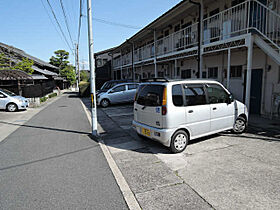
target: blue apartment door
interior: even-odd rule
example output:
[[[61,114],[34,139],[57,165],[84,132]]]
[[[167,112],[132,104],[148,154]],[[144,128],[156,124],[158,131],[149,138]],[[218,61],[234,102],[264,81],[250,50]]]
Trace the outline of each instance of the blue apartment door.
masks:
[[[251,114],[260,114],[261,110],[261,106],[262,88],[262,83],[263,73],[263,69],[254,69],[252,70],[251,83],[250,108],[249,110]]]

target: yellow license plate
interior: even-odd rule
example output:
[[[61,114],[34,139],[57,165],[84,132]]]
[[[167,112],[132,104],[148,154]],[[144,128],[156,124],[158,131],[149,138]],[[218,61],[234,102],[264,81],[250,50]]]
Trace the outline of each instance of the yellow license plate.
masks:
[[[142,134],[147,136],[151,136],[151,133],[149,129],[142,128]]]

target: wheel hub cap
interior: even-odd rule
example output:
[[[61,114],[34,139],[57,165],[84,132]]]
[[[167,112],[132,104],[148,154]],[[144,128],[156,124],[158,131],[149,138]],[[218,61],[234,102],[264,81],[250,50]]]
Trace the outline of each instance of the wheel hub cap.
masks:
[[[181,134],[180,134],[176,136],[174,143],[175,148],[178,150],[183,150],[186,144],[187,140],[185,135]]]

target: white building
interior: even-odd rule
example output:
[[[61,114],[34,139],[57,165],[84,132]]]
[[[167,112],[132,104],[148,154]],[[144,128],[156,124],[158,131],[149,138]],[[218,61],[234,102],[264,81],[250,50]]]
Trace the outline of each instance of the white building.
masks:
[[[198,30],[199,14],[198,6],[188,0],[184,0],[145,27],[112,51],[114,79],[120,79],[129,78],[137,80],[142,78],[157,77],[180,78],[195,78],[199,77],[215,79],[223,83],[233,94],[235,98],[246,103],[251,113],[269,116],[277,116],[277,109],[279,112],[280,84],[280,1],[276,0],[195,0],[201,3],[201,25],[200,29],[201,45],[201,56],[198,56],[198,45],[199,35]],[[198,67],[198,57],[200,57],[200,71]]]

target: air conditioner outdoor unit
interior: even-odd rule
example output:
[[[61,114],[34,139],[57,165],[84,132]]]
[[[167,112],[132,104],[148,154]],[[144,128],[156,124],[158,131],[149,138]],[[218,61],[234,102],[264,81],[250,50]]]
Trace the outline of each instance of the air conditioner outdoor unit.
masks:
[[[232,25],[232,20],[228,20],[224,22],[223,25],[222,38],[223,40],[227,39],[231,37],[231,35],[232,29],[231,31]]]

